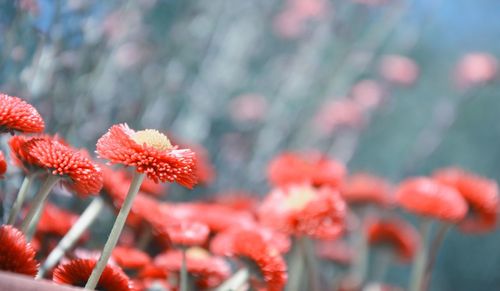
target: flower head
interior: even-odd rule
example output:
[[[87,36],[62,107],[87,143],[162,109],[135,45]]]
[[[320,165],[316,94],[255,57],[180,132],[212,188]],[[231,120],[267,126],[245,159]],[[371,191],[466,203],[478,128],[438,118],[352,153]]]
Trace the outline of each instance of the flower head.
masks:
[[[276,186],[284,186],[292,184],[305,183],[310,183],[315,186],[322,186],[327,185],[333,187],[337,187],[341,184],[346,172],[345,167],[340,163],[336,161],[319,154],[312,154],[310,155],[287,152],[280,155],[270,162],[268,169],[268,174],[270,182]]]
[[[278,291],[283,289],[288,279],[287,270],[287,266],[283,257],[277,250],[267,243],[259,233],[252,230],[242,230],[238,235],[234,237],[233,244],[234,255],[240,257],[249,259],[257,265],[259,269],[263,279],[267,286],[267,290],[272,291]]]
[[[407,262],[411,261],[415,254],[418,247],[419,238],[416,230],[409,224],[402,220],[393,219],[389,220],[376,220],[371,222],[367,227],[367,234],[368,242],[372,245],[390,245],[394,251],[402,262]]]
[[[207,241],[210,230],[207,225],[199,222],[179,221],[167,225],[165,229],[169,236],[172,243],[176,245],[189,246],[197,246],[201,245]]]
[[[119,246],[114,248],[112,254],[112,258],[121,268],[126,269],[139,269],[145,267],[151,263],[151,259],[148,254],[138,249],[129,247],[121,247]]]
[[[80,287],[84,287],[91,274],[93,269],[96,264],[96,260],[90,259],[75,259],[68,263],[59,265],[54,271],[53,276],[53,281],[60,284],[67,284]],[[130,290],[130,291],[135,290],[131,281],[119,267],[115,266],[107,265],[104,270],[96,286],[95,290],[106,291],[110,291],[121,290],[125,291]]]
[[[35,252],[32,247],[31,244],[26,241],[24,235],[17,229],[9,225],[2,225],[0,228],[0,270],[22,274],[34,277],[38,271],[38,264],[35,258]]]
[[[59,208],[53,204],[47,203],[44,208],[37,227],[37,234],[40,235],[48,234],[62,237],[69,231],[78,218],[78,215],[64,210]]]
[[[436,172],[432,175],[437,181],[453,187],[462,195],[470,207],[469,214],[461,224],[461,229],[467,232],[481,232],[490,231],[494,229],[496,225],[499,203],[498,185],[495,181],[484,178],[457,168],[446,168]]]
[[[196,162],[195,154],[189,149],[179,149],[171,144],[166,136],[155,130],[149,129],[135,132],[125,124],[121,124],[112,126],[107,133],[100,138],[97,143],[97,152],[101,157],[109,160],[113,163],[117,163],[135,167],[138,172],[143,173],[156,182],[176,182],[188,188],[192,188],[197,183],[196,170],[195,168]]]
[[[355,204],[362,203],[372,203],[383,206],[388,206],[392,202],[391,191],[392,193],[391,185],[383,179],[366,173],[359,173],[353,175],[346,179],[345,183],[342,185],[340,193],[345,200],[349,203]]]
[[[230,269],[228,263],[222,258],[210,255],[206,250],[198,247],[193,247],[186,250],[187,269],[189,273],[197,278],[196,282],[199,287],[214,287],[218,285],[230,275]],[[175,272],[179,272],[182,264],[182,252],[178,250],[171,250],[157,256],[154,261],[155,265],[159,266],[167,270]]]
[[[467,204],[458,191],[451,187],[440,183],[430,178],[422,177],[418,177],[405,180],[398,187],[396,191],[396,198],[399,204],[408,211],[421,215],[452,222],[458,222],[464,217],[467,211]]]
[[[56,138],[46,136],[36,137],[27,140],[15,140],[21,142],[18,157],[23,159],[23,164],[28,164],[32,167],[45,171],[52,175],[61,176],[63,185],[80,195],[85,196],[98,193],[102,187],[103,180],[100,167],[89,159],[86,152],[76,150],[65,144]]]
[[[7,163],[4,155],[2,151],[0,151],[0,179],[6,173],[7,169]]]
[[[338,264],[347,266],[350,265],[354,258],[355,254],[355,250],[348,244],[344,241],[340,240],[329,240],[327,241],[319,241],[316,245],[316,252],[317,256],[323,259],[329,260],[334,262]]]
[[[11,96],[1,93],[0,94],[0,133],[17,131],[29,133],[35,133],[42,132],[45,126],[42,118],[34,107],[20,98]]]
[[[308,185],[297,185],[284,188],[279,188],[272,191],[263,202],[258,213],[260,221],[265,225],[289,234],[298,236],[305,235],[321,239],[332,239],[337,237],[343,232],[345,225],[346,205],[338,192],[328,187],[324,187],[317,189]]]

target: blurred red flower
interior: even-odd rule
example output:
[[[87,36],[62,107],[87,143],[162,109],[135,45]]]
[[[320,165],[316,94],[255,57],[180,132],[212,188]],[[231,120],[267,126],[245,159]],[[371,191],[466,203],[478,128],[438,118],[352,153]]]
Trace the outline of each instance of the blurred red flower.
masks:
[[[296,185],[283,188],[278,188],[272,191],[265,199],[259,209],[259,220],[265,225],[295,236],[311,236],[320,239],[332,239],[341,235],[345,227],[346,205],[338,192],[328,187],[324,187],[317,189],[307,185]]]
[[[43,119],[34,107],[20,98],[11,96],[1,93],[0,94],[0,133],[5,132],[12,132],[17,131],[29,133],[34,133],[43,132],[45,125]]]
[[[453,187],[462,195],[470,207],[468,215],[461,224],[461,229],[467,232],[482,232],[491,231],[495,229],[499,205],[499,200],[498,185],[496,181],[484,178],[457,168],[447,168],[436,171],[433,176],[437,181]]]
[[[195,283],[201,288],[208,288],[217,286],[230,275],[230,268],[227,262],[220,257],[212,256],[204,249],[197,247],[193,247],[186,250],[187,269],[190,274],[197,278]],[[170,271],[179,272],[182,264],[182,252],[178,250],[171,250],[157,256],[154,261],[155,265],[156,265]]]
[[[401,182],[396,191],[396,199],[401,206],[407,210],[416,214],[451,222],[457,222],[464,218],[467,211],[467,204],[458,191],[451,187],[440,183],[430,178],[424,177],[417,177],[405,180]]]
[[[152,260],[151,259],[148,254],[138,249],[130,247],[117,246],[113,249],[112,256],[113,261],[123,269],[140,269],[150,264]]]
[[[164,229],[168,234],[172,243],[175,245],[186,246],[198,246],[203,244],[207,241],[208,237],[210,231],[207,225],[199,222],[182,221],[176,222],[169,222],[167,221]]]
[[[34,277],[38,271],[38,263],[35,259],[35,252],[30,243],[27,242],[23,234],[17,229],[9,225],[2,225],[0,228],[0,270],[8,272],[23,274]]]
[[[101,137],[97,143],[97,152],[100,157],[108,159],[112,162],[135,167],[138,172],[146,174],[149,178],[156,182],[176,182],[190,189],[195,185],[197,181],[195,165],[196,165],[196,158],[194,152],[189,149],[179,149],[171,144],[167,137],[156,130],[148,129],[140,131],[134,131],[125,124],[119,124],[111,127],[108,132]]]
[[[258,266],[264,282],[266,283],[268,291],[282,291],[288,279],[287,270],[287,266],[285,261],[281,254],[271,245],[266,242],[260,233],[249,229],[250,230],[243,230],[236,236],[234,236],[233,247],[234,255],[240,257],[247,258],[254,262]]]
[[[1,179],[6,172],[7,170],[7,162],[4,155],[2,151],[0,151],[0,177]]]
[[[402,220],[393,218],[391,219],[380,219],[369,221],[366,229],[368,242],[373,246],[377,245],[386,246],[390,246],[392,250],[396,253],[401,262],[410,262],[413,258],[418,248],[419,241],[419,237],[418,233],[413,226]]]
[[[77,220],[79,216],[76,214],[64,210],[59,208],[53,204],[47,203],[44,208],[37,227],[37,236],[54,235],[60,237],[64,236],[68,232],[72,226]]]
[[[325,185],[333,187],[340,187],[346,172],[344,165],[321,154],[316,153],[302,154],[286,152],[279,155],[272,160],[268,167],[268,176],[271,183],[276,186],[284,186],[292,184],[305,183],[310,183],[315,186],[319,187]]]
[[[355,251],[349,244],[342,240],[323,240],[316,243],[316,252],[317,256],[323,259],[330,260],[341,265],[346,265],[344,266],[350,265],[354,258]]]
[[[53,272],[53,281],[60,284],[67,284],[79,287],[84,287],[96,263],[96,260],[90,259],[75,259],[68,263],[59,265]],[[117,266],[107,265],[104,270],[99,280],[95,289],[103,291],[114,291],[119,290],[121,291],[134,290],[133,284],[125,273]]]
[[[407,57],[399,55],[388,55],[383,57],[379,69],[382,76],[387,80],[395,84],[406,86],[412,85],[418,77],[419,73],[419,68],[417,64],[411,59]]]
[[[353,100],[345,98],[337,99],[327,101],[323,104],[320,107],[314,118],[314,126],[324,135],[330,135],[342,128],[359,128],[363,125],[364,121],[363,111],[364,109],[361,104]]]
[[[466,88],[482,84],[483,83],[491,81],[497,76],[498,70],[498,62],[495,56],[488,53],[480,52],[474,52],[464,55],[463,57],[459,62],[455,70],[455,75],[456,81],[461,88]]]
[[[373,203],[382,206],[387,206],[393,203],[392,190],[392,186],[382,178],[366,173],[360,173],[362,172],[351,175],[347,178],[341,188],[340,192],[343,198],[349,203],[355,204],[364,203]]]

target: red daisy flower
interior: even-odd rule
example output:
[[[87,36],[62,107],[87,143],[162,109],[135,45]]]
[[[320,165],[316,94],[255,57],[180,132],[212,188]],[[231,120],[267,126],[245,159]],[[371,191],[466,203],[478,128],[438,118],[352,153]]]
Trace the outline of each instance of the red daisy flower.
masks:
[[[182,222],[170,223],[166,225],[165,229],[172,243],[176,245],[189,246],[198,246],[204,244],[208,238],[209,233],[210,231],[207,225],[198,222],[180,221]]]
[[[179,221],[194,221],[202,223],[208,226],[212,232],[217,232],[234,226],[255,225],[255,220],[253,215],[247,211],[235,210],[229,207],[223,205],[204,203],[178,203],[174,204],[162,203],[161,208],[164,216],[171,217]]]
[[[43,132],[45,126],[42,118],[34,107],[20,98],[11,96],[1,93],[0,94],[0,132],[10,132],[17,131],[29,133]]]
[[[259,233],[252,230],[243,230],[236,236],[234,236],[233,245],[234,254],[235,256],[247,258],[254,262],[258,267],[265,283],[266,283],[268,291],[282,291],[287,281],[287,266],[285,261],[281,254],[274,248],[268,244],[266,242]]]
[[[459,191],[470,207],[469,215],[461,224],[461,229],[467,232],[484,232],[493,230],[496,225],[497,216],[499,204],[499,199],[498,186],[496,182],[476,175],[457,168],[447,168],[435,172],[433,176],[437,181],[453,187]]]
[[[79,216],[73,213],[64,210],[59,208],[51,203],[47,203],[44,208],[37,227],[37,235],[53,235],[61,237],[65,235],[71,228],[74,223],[75,223]]]
[[[215,287],[223,282],[230,274],[230,268],[227,262],[223,258],[212,256],[204,249],[197,247],[193,247],[186,250],[186,257],[187,269],[189,273],[197,278],[196,284],[200,287],[205,288]],[[156,265],[170,271],[179,272],[182,265],[182,252],[178,250],[171,250],[157,256],[154,261]]]
[[[23,234],[17,229],[9,225],[2,225],[0,228],[0,270],[22,274],[34,277],[38,271],[38,264],[35,258],[35,252],[30,243],[27,243]]]
[[[121,247],[119,246],[114,248],[112,254],[112,258],[121,268],[126,269],[139,269],[145,267],[151,263],[151,259],[148,254],[138,249],[129,247]]]
[[[7,162],[4,155],[2,151],[0,151],[0,177],[1,179],[6,172],[7,170]]]
[[[366,228],[368,242],[373,246],[378,245],[391,246],[402,262],[410,262],[413,258],[418,248],[419,238],[417,231],[409,224],[402,220],[396,219],[392,219],[388,220],[376,220],[369,223],[367,229]]]
[[[342,186],[340,192],[343,198],[349,203],[355,204],[364,203],[373,203],[382,206],[386,206],[392,203],[391,191],[392,193],[391,185],[383,179],[367,173],[358,173],[349,177]]]
[[[405,180],[398,187],[396,191],[396,198],[399,204],[408,211],[421,215],[439,219],[444,221],[457,222],[464,218],[467,211],[467,204],[458,191],[451,187],[440,183],[432,179],[424,177],[418,177]]]
[[[35,164],[35,160],[29,153],[26,146],[27,142],[32,140],[36,138],[43,138],[41,137],[51,138],[48,136],[29,137],[25,136],[12,136],[9,141],[9,145],[11,153],[11,157],[14,165],[18,167],[23,169],[23,171],[27,173],[31,173],[39,169]]]
[[[99,193],[102,187],[103,181],[102,173],[100,167],[88,158],[88,153],[76,150],[66,145],[58,139],[45,137],[34,137],[22,144],[22,151],[28,155],[26,159],[38,168],[47,170],[51,175],[61,176],[63,185],[80,195],[85,196]]]
[[[300,236],[305,235],[314,237],[320,239],[333,239],[339,236],[343,232],[345,225],[346,209],[346,205],[338,192],[328,187],[323,187],[319,189],[314,188],[308,185],[298,185],[285,188],[279,188],[272,191],[263,202],[259,210],[259,219],[265,225],[292,235]]]
[[[135,167],[138,172],[146,174],[151,179],[156,182],[176,182],[190,189],[196,184],[197,180],[195,167],[196,163],[195,153],[188,149],[179,149],[171,144],[166,136],[155,130],[149,129],[135,132],[125,124],[121,124],[112,126],[107,133],[100,138],[97,143],[97,152],[100,156],[113,162]]]
[[[235,237],[239,236],[240,232],[252,231],[260,235],[262,240],[270,247],[282,254],[287,253],[290,249],[291,245],[291,241],[289,237],[283,233],[277,232],[269,228],[256,224],[255,225],[241,226],[236,226],[216,234],[210,241],[210,249],[212,253],[225,256],[231,256],[235,254],[234,245]]]
[[[80,287],[84,287],[96,263],[96,260],[90,259],[75,259],[68,263],[59,265],[53,272],[53,281],[60,284],[66,284]],[[121,290],[125,291],[130,290],[130,291],[135,290],[131,281],[119,267],[115,266],[107,265],[104,270],[95,289],[95,290],[106,291],[112,291]]]
[[[268,171],[269,181],[276,186],[285,186],[290,184],[305,183],[310,183],[315,186],[319,186],[328,185],[334,187],[340,186],[346,173],[345,167],[340,163],[334,160],[328,158],[320,154],[308,154],[310,155],[286,152],[278,156],[269,164]]]
[[[252,213],[256,212],[259,202],[257,198],[258,196],[254,194],[248,193],[244,191],[231,191],[227,192],[221,193],[214,197],[213,202],[217,204],[225,206],[235,210],[248,211]]]

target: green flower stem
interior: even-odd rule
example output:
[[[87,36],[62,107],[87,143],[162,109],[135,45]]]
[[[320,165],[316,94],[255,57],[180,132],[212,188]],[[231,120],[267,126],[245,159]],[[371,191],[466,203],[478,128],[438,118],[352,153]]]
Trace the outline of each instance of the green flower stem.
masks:
[[[432,271],[436,260],[439,249],[446,235],[451,227],[451,224],[445,223],[439,223],[437,233],[435,237],[432,241],[429,251],[429,261],[426,267],[425,274],[424,282],[423,284],[424,290],[427,290],[430,283]]]
[[[249,276],[249,270],[246,268],[241,268],[232,276],[218,287],[214,290],[217,291],[238,290],[242,290],[241,288],[247,283]]]
[[[423,287],[425,271],[427,264],[429,249],[429,243],[431,234],[432,222],[424,218],[421,222],[420,228],[421,242],[420,248],[413,263],[411,276],[410,280],[409,291],[422,291]]]
[[[37,222],[36,219],[37,213],[42,210],[46,200],[48,196],[52,189],[60,179],[60,176],[53,175],[49,175],[35,196],[31,204],[31,207],[28,212],[22,223],[20,230],[25,234],[30,230],[30,228],[36,227]]]
[[[188,289],[188,280],[187,263],[187,259],[186,248],[182,248],[182,263],[180,273],[180,291],[187,291]]]
[[[49,255],[41,267],[35,279],[40,279],[44,277],[45,273],[56,265],[64,255],[66,251],[73,247],[74,244],[95,220],[98,216],[104,206],[104,202],[102,198],[98,196],[89,204],[85,210],[78,219],[65,236],[61,239],[56,247]]]
[[[313,243],[308,237],[302,237],[299,241],[302,248],[302,252],[304,256],[304,260],[305,266],[308,271],[310,291],[319,291],[320,289],[319,274],[317,262]]]
[[[288,291],[300,291],[302,286],[303,279],[304,265],[304,258],[303,249],[300,244],[300,238],[295,238],[294,241],[289,267],[290,265],[289,280],[286,289]]]
[[[122,231],[131,208],[134,200],[144,179],[144,174],[138,173],[136,172],[133,177],[128,193],[122,206],[120,210],[113,226],[110,234],[99,259],[91,274],[91,275],[85,286],[85,289],[93,290],[96,287],[102,273],[108,261]]]
[[[11,225],[15,225],[14,224],[21,208],[23,204],[27,193],[33,181],[33,174],[27,174],[24,178],[18,193],[15,201],[9,214],[9,218],[8,219],[7,224]]]

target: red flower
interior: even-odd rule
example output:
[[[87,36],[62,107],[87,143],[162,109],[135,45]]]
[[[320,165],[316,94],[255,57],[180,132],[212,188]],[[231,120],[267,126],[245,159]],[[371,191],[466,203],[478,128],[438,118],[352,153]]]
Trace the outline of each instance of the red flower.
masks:
[[[202,223],[208,226],[212,232],[217,232],[234,226],[253,225],[255,224],[255,220],[252,214],[248,211],[236,210],[223,205],[204,203],[183,203],[171,204],[163,203],[161,206],[164,215],[172,217],[179,221],[194,221]]]
[[[468,88],[494,80],[498,73],[498,61],[494,55],[483,52],[475,52],[464,55],[457,65],[455,72],[455,79],[459,86],[463,88]]]
[[[206,288],[209,287],[214,287],[222,283],[230,274],[230,268],[226,261],[219,257],[212,256],[205,250],[198,247],[193,247],[186,250],[187,269],[190,274],[198,278],[197,281],[197,286]],[[159,255],[155,259],[155,265],[166,269],[170,271],[179,272],[182,264],[182,255],[181,251],[175,250],[171,250]]]
[[[411,85],[415,82],[418,77],[419,73],[419,67],[413,60],[401,55],[388,55],[383,58],[379,69],[382,76],[387,80],[398,85],[407,86]]]
[[[453,187],[459,191],[459,192],[467,202],[471,209],[470,214],[461,224],[461,229],[467,232],[481,232],[490,231],[494,229],[496,225],[497,215],[499,204],[499,199],[498,186],[496,182],[476,175],[457,168],[447,168],[435,172],[433,176],[437,181]]]
[[[53,175],[60,176],[64,185],[71,190],[82,196],[86,196],[92,194],[96,194],[102,189],[103,179],[101,169],[88,158],[88,154],[83,151],[78,151],[66,145],[56,138],[42,137],[34,137],[22,144],[21,148],[22,156],[27,153],[26,160],[35,166],[48,172]]]
[[[299,154],[287,152],[280,155],[273,160],[271,162],[268,168],[268,174],[270,182],[276,186],[283,186],[300,183],[310,183],[315,186],[319,186],[328,185],[333,187],[337,187],[341,184],[346,172],[345,167],[340,163],[319,154],[312,154],[308,155],[304,154]]]
[[[350,265],[353,260],[355,253],[354,249],[350,245],[345,242],[341,240],[332,240],[334,241],[328,240],[330,241],[319,241],[316,245],[316,254],[321,258],[335,262],[341,265]]]
[[[236,226],[230,229],[228,229],[219,233],[212,238],[210,242],[210,248],[211,252],[218,255],[229,256],[234,255],[235,251],[234,243],[235,239],[241,232],[252,231],[260,235],[262,240],[270,247],[282,254],[286,253],[290,250],[291,244],[290,238],[284,234],[263,226],[256,224],[255,225],[241,226]]]
[[[467,204],[460,194],[453,188],[437,182],[432,179],[424,177],[418,177],[405,180],[398,187],[396,194],[396,198],[401,206],[411,212],[421,215],[447,221],[456,222],[460,221],[465,215],[467,211]]]
[[[196,161],[195,155],[190,149],[179,149],[171,145],[167,137],[156,130],[149,129],[136,132],[131,129],[125,124],[121,124],[112,126],[107,133],[100,138],[97,143],[97,153],[103,158],[109,159],[112,163],[118,163],[135,167],[138,172],[143,173],[156,182],[176,182],[190,189],[195,185],[197,181],[195,165]]]
[[[67,284],[80,287],[84,287],[96,263],[96,260],[90,259],[75,259],[68,263],[59,265],[54,271],[53,276],[53,281],[60,284]],[[130,291],[134,290],[133,284],[127,276],[119,267],[115,266],[107,265],[104,270],[99,280],[95,290],[106,291],[112,291],[121,290],[125,291],[130,290]]]
[[[0,151],[0,179],[6,173],[7,169],[7,163],[4,155],[2,151]]]
[[[260,220],[263,224],[292,235],[300,236],[305,235],[321,239],[332,239],[337,237],[343,232],[345,225],[346,205],[338,192],[328,187],[324,187],[317,189],[307,185],[299,185],[286,188],[279,188],[272,191],[263,202],[259,210],[259,216]]]
[[[365,173],[358,173],[350,176],[342,186],[340,192],[343,198],[349,203],[357,204],[358,203],[374,203],[382,206],[386,206],[392,203],[391,190],[392,192],[391,185],[381,178]]]
[[[37,234],[42,235],[46,234],[58,236],[62,237],[67,233],[78,218],[78,215],[64,210],[59,208],[51,203],[47,203],[44,207],[42,214],[37,227]]]
[[[417,232],[410,224],[398,219],[392,219],[390,220],[375,220],[368,224],[367,231],[367,236],[368,242],[372,245],[376,245],[391,246],[397,254],[399,259],[403,262],[410,262],[416,253],[418,247],[419,237]]]
[[[10,132],[17,131],[29,133],[33,133],[42,132],[44,129],[44,121],[35,108],[20,98],[11,96],[1,93],[0,94],[0,132]]]
[[[251,230],[242,230],[238,235],[234,236],[233,245],[234,255],[250,259],[258,266],[268,291],[282,291],[287,281],[287,266],[285,261],[281,254],[274,248],[268,244],[259,233]]]
[[[217,204],[225,206],[235,210],[246,211],[253,213],[256,211],[259,202],[256,195],[242,191],[229,191],[231,192],[226,192],[218,194],[214,197],[213,202]]]
[[[136,248],[124,247],[117,246],[113,250],[112,254],[112,258],[121,268],[126,269],[139,269],[144,267],[151,263],[151,259],[148,254]]]
[[[26,144],[30,141],[36,138],[46,138],[50,139],[50,137],[48,136],[28,137],[26,136],[13,136],[9,141],[9,145],[11,152],[11,157],[13,162],[16,166],[21,168],[27,173],[31,173],[40,169],[35,165],[35,159],[31,156],[27,150]]]
[[[15,228],[9,225],[2,225],[0,228],[0,270],[22,274],[34,277],[38,271],[38,264],[35,258],[35,252],[30,243],[27,243],[23,234]]]
[[[197,246],[201,245],[207,241],[210,230],[205,224],[197,222],[182,221],[168,224],[165,228],[169,236],[172,243],[176,245],[189,246]]]

